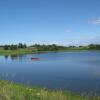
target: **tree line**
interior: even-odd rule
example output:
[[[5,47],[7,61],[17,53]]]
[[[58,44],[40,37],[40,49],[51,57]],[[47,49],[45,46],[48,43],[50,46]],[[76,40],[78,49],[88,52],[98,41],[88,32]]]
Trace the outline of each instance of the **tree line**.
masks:
[[[25,44],[20,43],[17,45],[18,44],[14,45],[16,44],[6,45],[3,46],[4,50],[16,50],[20,48],[26,48],[28,46]]]
[[[49,45],[42,44],[44,45],[37,44],[35,44],[30,47],[34,47],[37,48],[38,51],[56,51],[60,49],[64,49],[66,47],[62,46],[59,46],[55,44]]]
[[[55,44],[48,45],[42,44],[44,45],[36,44],[29,46],[25,45],[27,44],[20,43],[18,44],[14,45],[16,44],[8,45],[0,46],[1,47],[5,49],[3,50],[16,50],[20,48],[24,48],[22,49],[29,47],[34,47],[38,50],[36,51],[51,51],[64,50],[77,48],[78,50],[78,48],[81,49],[79,48],[85,49],[94,50],[92,49],[99,50],[100,50],[100,44],[90,44],[86,46],[59,46]]]
[[[100,50],[100,44],[92,44],[88,45],[89,49],[95,49]]]
[[[19,43],[18,45],[16,44],[17,45],[11,44],[13,45],[8,45],[0,46],[4,48],[4,50],[16,50],[20,48],[24,48],[22,49],[29,47],[33,47],[37,49],[37,51],[56,51],[62,48],[64,48],[64,46],[57,46],[56,44],[48,45],[42,44],[44,45],[37,44],[33,44],[35,45],[28,46],[25,44]]]

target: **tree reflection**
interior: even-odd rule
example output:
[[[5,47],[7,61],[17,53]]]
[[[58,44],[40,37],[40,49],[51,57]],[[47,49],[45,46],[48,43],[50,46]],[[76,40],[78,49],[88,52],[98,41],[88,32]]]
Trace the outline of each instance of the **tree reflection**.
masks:
[[[25,55],[10,55],[11,60],[18,60],[22,61],[23,60],[23,56]]]
[[[6,55],[4,56],[6,60],[8,59],[9,55]]]

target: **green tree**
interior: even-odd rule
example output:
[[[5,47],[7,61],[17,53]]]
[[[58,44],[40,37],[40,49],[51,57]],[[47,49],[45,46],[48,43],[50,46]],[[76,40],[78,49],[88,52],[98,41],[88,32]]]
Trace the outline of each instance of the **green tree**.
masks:
[[[4,50],[9,50],[9,45],[5,45],[4,48]]]
[[[18,46],[18,48],[23,48],[23,44],[21,43],[19,43]]]
[[[10,47],[10,50],[17,50],[18,48],[18,46],[17,45],[13,45],[13,43]]]

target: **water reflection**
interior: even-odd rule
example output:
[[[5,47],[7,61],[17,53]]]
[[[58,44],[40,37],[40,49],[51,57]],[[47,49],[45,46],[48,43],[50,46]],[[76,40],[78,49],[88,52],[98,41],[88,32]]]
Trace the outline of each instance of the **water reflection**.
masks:
[[[6,60],[8,59],[9,55],[6,55],[4,56]]]
[[[5,60],[9,60],[7,59],[13,60],[11,61],[17,60],[21,61],[24,60],[25,56],[26,55],[6,55],[4,56]]]
[[[35,85],[44,86],[50,88],[61,89],[65,89],[75,91],[79,91],[77,92],[84,91],[94,91],[96,87],[100,90],[100,52],[92,52],[86,51],[88,52],[65,52],[53,53],[55,52],[47,53],[34,54],[20,55],[15,55],[0,57],[0,79],[7,79],[12,81],[30,85]],[[31,58],[33,57],[40,58],[41,60],[36,61],[32,61]]]

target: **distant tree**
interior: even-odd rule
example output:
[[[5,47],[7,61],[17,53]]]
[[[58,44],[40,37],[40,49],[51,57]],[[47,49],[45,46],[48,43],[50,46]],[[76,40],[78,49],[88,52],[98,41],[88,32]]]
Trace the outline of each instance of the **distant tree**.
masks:
[[[80,44],[79,48],[85,47],[81,45]]]
[[[4,45],[4,50],[9,50],[9,45]]]
[[[36,44],[31,46],[37,48],[38,51],[42,50],[41,49],[41,45],[40,44]]]
[[[70,46],[67,48],[75,48],[77,46]]]
[[[88,45],[89,49],[95,49],[97,47],[93,44],[89,44],[91,45]]]
[[[100,45],[98,44],[96,44],[96,49],[100,50]]]
[[[27,45],[25,44],[23,44],[23,48],[27,48]]]
[[[19,43],[18,46],[18,48],[23,48],[23,44],[21,43]]]
[[[91,44],[87,46],[89,47],[87,48],[91,49],[95,49],[100,50],[100,44]]]
[[[13,43],[10,47],[10,50],[17,50],[18,48],[18,46],[17,45],[13,45]]]
[[[25,44],[19,43],[18,46],[18,48],[26,48],[28,46]]]
[[[1,45],[0,44],[0,48],[5,46]]]
[[[57,51],[58,49],[57,45],[56,44],[52,44],[51,48],[53,49],[51,50]]]

